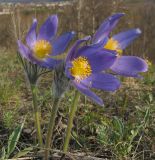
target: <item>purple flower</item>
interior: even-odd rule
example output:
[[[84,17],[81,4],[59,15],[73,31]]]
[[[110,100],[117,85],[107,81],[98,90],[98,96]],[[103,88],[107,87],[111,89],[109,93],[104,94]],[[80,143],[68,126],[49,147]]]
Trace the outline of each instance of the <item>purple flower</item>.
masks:
[[[56,37],[57,30],[58,24],[58,19],[57,15],[52,15],[51,17],[50,15],[40,28],[40,29],[37,35],[36,32],[37,24],[37,20],[35,18],[27,34],[26,39],[26,45],[24,45],[19,39],[18,42],[18,49],[21,55],[29,61],[42,67],[49,68],[53,68],[61,62],[63,61],[55,58],[53,57],[63,53],[71,40],[74,37],[75,33],[73,32],[68,32],[58,37]]]
[[[106,39],[108,35],[109,36],[110,33],[117,24],[122,16],[124,16],[124,13],[119,13],[115,14],[107,18],[100,26],[95,34],[93,38],[93,43],[96,43],[102,41],[105,37]]]
[[[120,81],[114,76],[113,75],[102,72],[104,70],[108,69],[113,64],[116,59],[115,51],[111,51],[103,49],[100,48],[99,45],[93,44],[95,45],[88,46],[84,46],[80,47],[80,45],[84,42],[88,41],[91,37],[84,37],[86,38],[76,41],[76,42],[71,49],[66,59],[66,65],[65,70],[67,77],[71,79],[71,84],[79,90],[79,91],[87,96],[100,105],[104,105],[102,99],[98,97],[95,93],[90,90],[92,88],[99,89],[107,91],[114,91],[119,88],[120,84]]]
[[[131,29],[127,31],[123,32],[120,33],[109,38],[109,35],[113,28],[115,27],[119,20],[123,15],[124,14],[118,13],[117,13],[108,18],[103,22],[95,34],[92,40],[92,43],[101,43],[102,41],[103,46],[101,46],[105,49],[116,51],[117,55],[117,58],[115,62],[111,67],[111,70],[117,74],[130,77],[142,77],[138,74],[141,72],[146,72],[148,69],[147,63],[141,58],[134,56],[122,56],[123,51],[134,39],[138,37],[141,33],[140,29]]]

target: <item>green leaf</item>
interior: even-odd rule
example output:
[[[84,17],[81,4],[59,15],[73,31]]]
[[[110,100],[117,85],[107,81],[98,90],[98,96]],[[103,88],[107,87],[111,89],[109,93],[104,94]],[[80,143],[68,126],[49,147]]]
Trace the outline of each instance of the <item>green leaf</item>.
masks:
[[[148,122],[150,115],[150,111],[149,107],[146,111],[146,113],[144,119],[144,123],[146,126],[147,121]]]
[[[130,142],[129,144],[131,144],[136,136],[137,136],[140,131],[140,130],[142,126],[141,125],[139,126],[135,129],[131,130],[131,134],[129,138]]]
[[[12,133],[9,138],[8,142],[7,153],[7,157],[9,157],[14,150],[17,144],[20,137],[21,132],[23,128],[25,121],[25,119],[21,126],[17,127]]]
[[[2,157],[1,155],[0,160],[5,160],[6,154],[5,147],[3,147],[2,150]]]
[[[102,144],[104,144],[108,145],[110,143],[109,134],[109,128],[107,126],[101,125],[99,126],[98,127],[98,128],[96,132],[97,132],[98,141]]]
[[[77,143],[80,147],[84,147],[82,145],[78,140],[78,134],[77,136],[76,132],[73,131],[71,135],[72,137]]]
[[[114,117],[112,122],[113,124],[114,130],[116,134],[120,136],[120,138],[123,138],[124,134],[124,125],[122,121],[118,118],[116,117]]]
[[[151,103],[153,100],[153,96],[150,92],[149,94],[149,102]]]
[[[31,151],[33,150],[33,147],[30,147],[26,148],[23,150],[17,153],[13,158],[19,158],[26,155]]]
[[[131,145],[129,145],[127,149],[127,153],[130,153],[132,149],[133,146]]]

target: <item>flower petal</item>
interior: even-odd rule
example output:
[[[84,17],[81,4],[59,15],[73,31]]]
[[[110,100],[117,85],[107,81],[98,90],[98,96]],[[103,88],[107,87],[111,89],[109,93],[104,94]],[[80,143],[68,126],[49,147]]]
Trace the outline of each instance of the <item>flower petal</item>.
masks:
[[[73,32],[68,32],[59,37],[55,40],[54,39],[53,45],[53,49],[52,56],[55,56],[59,54],[64,52],[70,41],[71,41],[75,34],[75,32],[71,31]]]
[[[79,40],[76,41],[70,50],[67,56],[66,61],[72,61],[70,60],[74,59],[75,55],[76,57],[77,51],[77,50],[80,44],[89,40],[90,40],[91,37],[89,36],[85,37],[83,39]]]
[[[108,36],[109,36],[109,34],[117,24],[120,19],[124,14],[125,13],[117,13],[109,17],[101,24],[99,28],[96,32],[94,36],[92,41],[93,43],[97,43],[99,42]]]
[[[113,36],[112,39],[116,40],[118,42],[119,48],[123,50],[124,49],[136,38],[141,34],[141,30],[139,29],[132,29],[125,32],[122,32],[118,34]]]
[[[148,70],[148,66],[146,62],[142,59],[138,57],[134,56],[120,56],[122,57],[118,57],[114,64],[111,66],[111,70],[120,75],[131,77],[139,77],[138,73],[141,72],[146,72]]]
[[[37,23],[37,19],[34,19],[32,24],[27,34],[26,39],[27,45],[32,49],[33,46],[36,41],[36,31]]]
[[[66,62],[65,67],[65,73],[68,78],[72,80],[74,80],[74,78],[71,74],[70,69],[72,67],[72,63],[69,61],[70,62]]]
[[[53,69],[63,61],[59,59],[58,61],[58,59],[48,58],[43,61],[40,61],[39,65],[46,68]]]
[[[23,58],[24,58],[31,62],[31,63],[40,65],[41,62],[34,57],[33,56],[31,50],[26,46],[19,40],[18,40],[17,44],[18,42],[18,48],[19,52]]]
[[[120,81],[114,76],[110,74],[102,73],[97,73],[99,74],[94,74],[89,77],[81,82],[83,83],[89,87],[90,87],[103,90],[108,91],[113,91],[117,90],[120,86]]]
[[[112,51],[103,49],[98,51],[97,51],[93,53],[92,51],[92,53],[86,52],[82,55],[80,56],[83,56],[87,58],[92,70],[92,73],[97,73],[102,71],[106,69],[108,69],[112,66],[115,61],[117,57],[115,53],[115,51]]]
[[[47,68],[53,69],[55,67],[62,62],[62,60],[58,60],[50,58],[45,59],[41,61],[42,60],[39,60],[34,57],[33,56],[33,55],[30,49],[24,45],[21,41],[18,40],[18,49],[22,57],[27,59],[29,61],[34,64],[36,64],[42,67]]]
[[[30,49],[26,46],[20,41],[18,39],[18,48],[19,52],[23,58],[27,59],[29,61],[34,64],[37,64],[41,66],[41,64],[42,62],[38,60],[34,57],[33,56],[33,55]]]
[[[78,58],[77,57],[87,54],[85,55],[89,54],[93,54],[98,51],[103,49],[103,41],[98,43],[93,44],[80,47],[77,51],[76,57],[75,55],[74,58]]]
[[[20,53],[22,57],[27,59],[30,60],[31,54],[31,53],[30,49],[23,44],[20,40],[17,41],[18,47],[19,53]]]
[[[49,41],[54,37],[57,31],[58,22],[58,18],[57,15],[52,15],[54,16],[49,16],[45,22],[43,24],[40,29],[37,39],[39,40],[43,39]]]
[[[88,88],[83,85],[79,83],[73,82],[73,85],[83,94],[87,96],[91,99],[98,104],[102,106],[103,104],[103,102],[101,98],[99,97]]]

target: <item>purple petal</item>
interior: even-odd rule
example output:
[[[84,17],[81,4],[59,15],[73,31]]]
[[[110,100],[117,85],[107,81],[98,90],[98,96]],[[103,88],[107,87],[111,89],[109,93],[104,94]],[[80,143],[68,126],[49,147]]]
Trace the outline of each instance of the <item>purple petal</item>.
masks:
[[[50,58],[45,59],[43,60],[39,60],[32,56],[31,58],[31,62],[34,64],[40,65],[39,66],[44,68],[53,69],[62,62],[62,60],[58,60]]]
[[[125,13],[118,13],[116,14],[115,14],[109,17],[102,23],[97,31],[94,36],[92,41],[93,43],[97,43],[101,41],[108,36],[109,36],[109,34],[117,24],[120,19],[124,14]]]
[[[124,49],[136,38],[141,34],[141,30],[139,29],[132,29],[125,32],[122,32],[118,34],[113,36],[112,39],[116,40],[118,42],[119,46],[119,48],[123,50]]]
[[[91,37],[89,36],[86,37],[80,40],[77,40],[72,47],[69,52],[67,56],[66,61],[72,61],[70,60],[74,59],[75,55],[76,57],[77,50],[80,44],[89,40],[90,40]]]
[[[103,45],[104,46],[102,42],[98,42],[100,43],[97,43],[89,45],[83,46],[77,50],[77,52],[76,56],[73,57],[76,58],[78,57],[87,54],[85,55],[89,54],[93,54],[98,51],[103,49]]]
[[[51,69],[53,69],[63,61],[61,60],[50,58],[48,58],[44,60],[39,62],[38,64],[43,67]]]
[[[37,64],[41,66],[41,64],[42,62],[38,60],[34,57],[33,58],[33,54],[30,49],[26,46],[20,41],[18,39],[18,48],[19,52],[23,58],[25,58],[29,61],[34,64]]]
[[[36,41],[36,31],[37,23],[37,19],[34,19],[32,24],[27,34],[26,39],[27,45],[32,49],[34,44]]]
[[[71,41],[75,34],[75,32],[68,32],[59,37],[55,40],[54,39],[53,45],[53,49],[52,56],[55,56],[59,54],[64,52],[70,41]]]
[[[30,49],[23,44],[20,40],[17,41],[18,47],[19,53],[20,53],[22,57],[28,59],[26,60],[31,60],[31,58],[30,58],[32,53],[31,53]]]
[[[57,15],[52,15],[54,16],[49,16],[42,26],[41,26],[37,39],[40,39],[38,40],[43,39],[49,41],[54,37],[57,31],[58,22],[58,18]]]
[[[82,83],[83,83],[89,87],[90,87],[103,90],[108,91],[113,91],[117,90],[120,86],[120,81],[114,76],[110,74],[102,73],[97,73],[99,74],[94,74],[89,77],[81,82]]]
[[[139,77],[138,73],[141,72],[146,72],[148,70],[148,66],[146,62],[142,59],[138,57],[134,56],[120,56],[122,57],[118,57],[114,64],[111,66],[111,70],[120,75],[131,77]]]
[[[33,54],[30,49],[26,46],[20,41],[18,39],[18,48],[19,52],[23,58],[25,58],[29,61],[34,64],[36,64],[40,65],[42,62],[38,60],[34,57],[33,58]]]
[[[92,70],[92,73],[97,73],[102,71],[106,69],[108,69],[112,66],[115,61],[117,57],[115,54],[115,51],[112,51],[103,49],[98,51],[97,51],[93,53],[92,51],[92,53],[86,52],[82,55],[80,56],[83,56],[87,58]]]
[[[103,102],[101,98],[100,98],[88,88],[83,85],[79,83],[73,82],[73,85],[83,94],[87,96],[91,99],[98,104],[102,106],[103,104]]]
[[[34,64],[36,64],[40,66],[45,68],[49,68],[52,69],[58,65],[62,62],[62,60],[58,60],[50,58],[49,58],[42,60],[42,61],[35,58],[32,53],[31,50],[18,40],[18,49],[23,58],[25,58],[29,61]]]
[[[69,60],[65,65],[65,73],[68,78],[72,80],[74,80],[74,78],[71,74],[69,69],[72,67],[72,64]]]

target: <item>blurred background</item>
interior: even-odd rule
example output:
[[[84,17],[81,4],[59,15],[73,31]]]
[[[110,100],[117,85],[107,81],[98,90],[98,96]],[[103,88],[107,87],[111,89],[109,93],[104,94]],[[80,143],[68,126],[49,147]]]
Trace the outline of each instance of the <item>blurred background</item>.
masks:
[[[58,14],[59,18],[59,32],[74,30],[79,38],[88,35],[92,35],[96,30],[105,18],[116,12],[123,12],[127,15],[123,17],[118,25],[112,34],[117,33],[120,31],[124,31],[130,28],[140,28],[142,31],[142,35],[126,50],[127,54],[145,56],[152,60],[155,60],[155,23],[155,0],[46,0],[42,1],[36,0],[1,0],[0,3],[0,47],[8,49],[16,49],[16,43],[15,38],[19,37],[23,38],[32,22],[32,18],[36,17],[39,21],[40,24],[45,20],[48,15],[53,14]]]

